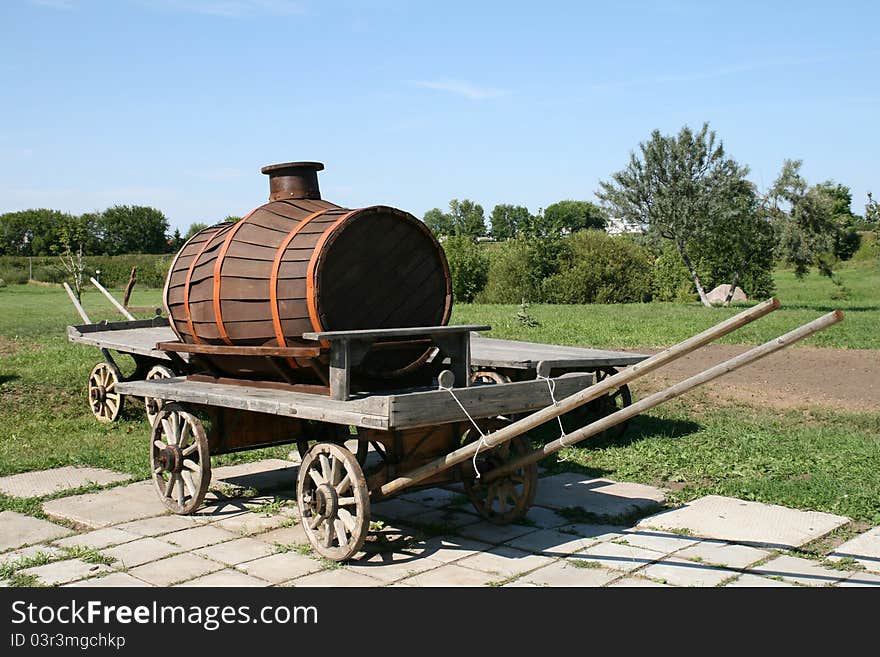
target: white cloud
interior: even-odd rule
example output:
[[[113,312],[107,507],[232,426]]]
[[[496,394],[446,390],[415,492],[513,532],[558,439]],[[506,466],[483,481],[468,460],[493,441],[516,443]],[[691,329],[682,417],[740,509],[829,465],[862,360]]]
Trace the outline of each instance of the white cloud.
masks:
[[[291,0],[141,0],[141,4],[167,11],[203,14],[224,17],[239,17],[257,14],[290,15],[300,15],[306,13],[306,8],[302,2]]]
[[[417,87],[445,92],[460,96],[474,100],[484,100],[508,95],[509,92],[500,89],[476,85],[467,81],[447,79],[440,79],[442,80],[413,81],[412,84]]]

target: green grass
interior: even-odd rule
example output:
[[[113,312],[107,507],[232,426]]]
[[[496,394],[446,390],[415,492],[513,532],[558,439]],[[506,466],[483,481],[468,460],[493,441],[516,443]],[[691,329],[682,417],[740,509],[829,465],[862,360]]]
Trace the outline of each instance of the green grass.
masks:
[[[451,323],[464,324],[488,324],[494,329],[486,336],[529,341],[611,348],[665,347],[685,339],[741,311],[742,307],[708,309],[697,303],[659,303],[570,305],[531,304],[528,313],[539,321],[539,326],[528,327],[517,319],[518,305],[456,304]],[[782,302],[782,308],[718,341],[729,344],[760,344],[834,309],[844,310],[845,321],[804,341],[799,345],[854,349],[880,349],[880,267],[874,266],[842,269],[837,276],[843,287],[813,272],[800,281],[789,271],[775,271],[776,297]]]

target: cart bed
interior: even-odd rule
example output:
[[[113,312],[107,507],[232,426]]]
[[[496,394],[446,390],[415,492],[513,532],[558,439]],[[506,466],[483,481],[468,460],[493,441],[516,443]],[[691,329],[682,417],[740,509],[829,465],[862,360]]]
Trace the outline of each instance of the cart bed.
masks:
[[[162,360],[171,360],[166,352],[156,350],[155,346],[160,342],[173,341],[177,339],[166,318],[157,317],[152,319],[100,323],[68,326],[68,339],[72,342],[113,350],[123,353],[140,355]]]
[[[635,364],[646,359],[648,355],[634,353],[509,340],[482,337],[472,332],[470,344],[472,365],[480,367],[490,367],[533,370],[541,360],[557,369],[591,369],[607,367],[619,367]]]

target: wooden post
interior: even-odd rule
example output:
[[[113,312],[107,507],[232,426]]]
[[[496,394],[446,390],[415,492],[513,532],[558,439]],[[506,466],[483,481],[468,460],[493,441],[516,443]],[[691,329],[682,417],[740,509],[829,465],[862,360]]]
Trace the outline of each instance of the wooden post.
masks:
[[[131,270],[130,277],[125,289],[123,298],[122,305],[126,307],[129,305],[130,296],[132,292],[133,288],[136,283],[136,276],[137,268],[135,265]]]
[[[331,398],[337,400],[347,400],[350,393],[351,351],[351,341],[347,339],[343,339],[335,342],[332,346],[329,370],[329,374],[331,394]]]
[[[566,447],[582,441],[647,410],[683,394],[701,385],[763,358],[843,320],[844,316],[840,310],[835,310],[809,323],[691,377],[671,387],[656,393],[634,404],[546,444],[541,448],[505,464],[487,473],[482,477],[488,482],[553,454]]]
[[[135,321],[135,317],[106,290],[94,277],[90,277],[90,280],[95,287],[101,291],[116,308],[129,320]]]
[[[81,304],[77,299],[73,291],[70,287],[66,281],[62,283],[76,309],[83,320],[87,325],[92,323]]]
[[[387,496],[425,479],[456,464],[471,458],[478,450],[496,446],[580,406],[711,342],[777,309],[780,305],[777,299],[771,298],[728,319],[694,336],[620,372],[561,401],[557,405],[547,407],[488,435],[484,441],[471,443],[424,465],[405,475],[384,484],[379,490],[380,496]]]

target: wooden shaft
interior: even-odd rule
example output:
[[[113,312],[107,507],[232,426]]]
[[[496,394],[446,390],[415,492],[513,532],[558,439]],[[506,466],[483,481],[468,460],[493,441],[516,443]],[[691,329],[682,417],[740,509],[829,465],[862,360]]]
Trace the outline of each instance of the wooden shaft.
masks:
[[[87,325],[92,323],[90,319],[86,313],[84,309],[76,297],[74,293],[66,281],[62,283],[76,309],[83,320]]]
[[[472,457],[478,449],[487,449],[505,442],[654,370],[777,309],[780,305],[777,299],[771,298],[649,358],[578,392],[553,405],[547,407],[490,434],[482,441],[471,443],[451,452],[383,485],[379,490],[379,495],[386,496],[417,483]]]
[[[582,441],[662,403],[677,397],[701,385],[763,358],[843,320],[843,313],[839,310],[835,310],[809,323],[691,377],[669,388],[651,395],[640,401],[555,440],[532,452],[505,464],[483,475],[483,480],[489,482],[524,466],[538,461],[557,452],[566,447]]]
[[[93,276],[89,279],[92,283],[123,315],[125,317],[129,320],[135,320],[135,317],[110,294]]]

